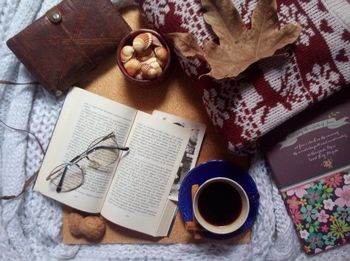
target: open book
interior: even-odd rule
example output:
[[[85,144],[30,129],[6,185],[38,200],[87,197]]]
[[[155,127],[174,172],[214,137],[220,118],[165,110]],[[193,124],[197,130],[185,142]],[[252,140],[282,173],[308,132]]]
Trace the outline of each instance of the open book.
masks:
[[[190,137],[191,130],[165,121],[156,117],[75,87],[71,90],[67,96],[38,176],[34,189],[47,196],[76,209],[91,213],[99,213],[108,220],[118,225],[153,236],[167,236],[177,207],[175,203],[169,200],[169,194]],[[52,183],[46,179],[53,169],[63,163],[68,162],[87,149],[90,143],[97,138],[106,135],[112,131],[116,132],[117,144],[129,147],[129,151],[120,152],[115,165],[110,172],[91,167],[83,160],[79,163],[84,171],[84,183],[78,188],[72,191],[58,193]]]

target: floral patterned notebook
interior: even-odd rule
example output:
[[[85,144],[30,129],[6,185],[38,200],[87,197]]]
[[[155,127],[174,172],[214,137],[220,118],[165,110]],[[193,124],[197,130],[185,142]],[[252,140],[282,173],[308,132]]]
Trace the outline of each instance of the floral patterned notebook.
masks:
[[[292,219],[306,253],[313,254],[330,249],[335,246],[350,242],[350,92],[342,92],[342,93],[304,112],[297,118],[292,119],[286,124],[275,130],[261,141],[262,149],[266,156],[270,166],[273,177],[280,191],[289,214]]]

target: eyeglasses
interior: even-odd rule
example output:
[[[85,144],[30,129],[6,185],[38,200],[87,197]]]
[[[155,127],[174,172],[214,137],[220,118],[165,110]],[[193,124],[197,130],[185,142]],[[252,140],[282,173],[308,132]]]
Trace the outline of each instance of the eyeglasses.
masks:
[[[129,147],[122,147],[118,146],[115,134],[112,132],[107,135],[94,140],[85,151],[78,155],[68,162],[59,165],[53,169],[45,180],[49,181],[55,186],[58,193],[63,192],[68,192],[77,189],[84,183],[85,169],[79,163],[85,159],[88,161],[88,167],[91,167],[100,171],[110,171],[111,169],[118,160],[120,151],[128,151]]]
[[[126,147],[119,147],[117,143],[115,133],[112,132],[107,135],[97,139],[89,145],[89,147],[85,151],[68,162],[60,165],[53,170],[47,178],[49,180],[54,184],[58,184],[56,190],[61,192],[66,191],[70,191],[79,187],[83,184],[85,173],[83,169],[77,163],[86,158],[89,162],[89,166],[102,171],[108,171],[118,159],[119,155],[119,151],[127,151],[130,149]],[[21,191],[16,195],[6,195],[0,196],[0,200],[9,200],[16,199],[24,193],[26,189],[35,179],[40,171],[35,171],[24,183]],[[10,126],[0,119],[0,123],[4,126],[14,131],[20,132],[33,137],[38,144],[43,155],[46,153],[40,141],[37,136],[29,131]],[[73,171],[73,169],[77,169],[80,171]]]

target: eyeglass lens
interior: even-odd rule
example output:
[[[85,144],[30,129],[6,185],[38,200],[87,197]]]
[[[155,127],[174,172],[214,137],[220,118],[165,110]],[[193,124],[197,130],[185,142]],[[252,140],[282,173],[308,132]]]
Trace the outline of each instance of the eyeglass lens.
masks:
[[[98,142],[93,142],[90,146],[89,145],[87,159],[93,164],[89,166],[91,166],[95,168],[104,168],[112,166],[116,161],[118,159],[119,153],[119,149],[117,149],[117,144],[114,138],[112,137],[107,139],[103,139]]]
[[[51,181],[57,188],[57,192],[67,192],[75,189],[82,185],[84,180],[84,173],[80,166],[76,164],[67,163],[62,167],[61,165],[60,169],[56,169],[52,171],[57,173],[52,177]]]
[[[82,185],[84,181],[84,172],[82,168],[77,163],[81,160],[85,158],[87,159],[89,163],[88,166],[101,171],[111,171],[111,169],[117,161],[119,154],[119,149],[117,143],[113,134],[112,133],[104,137],[99,138],[94,141],[90,144],[88,148],[82,155],[78,156],[69,163],[61,165],[57,167],[52,171],[50,175],[51,182],[57,187],[56,192],[67,192],[75,189]]]

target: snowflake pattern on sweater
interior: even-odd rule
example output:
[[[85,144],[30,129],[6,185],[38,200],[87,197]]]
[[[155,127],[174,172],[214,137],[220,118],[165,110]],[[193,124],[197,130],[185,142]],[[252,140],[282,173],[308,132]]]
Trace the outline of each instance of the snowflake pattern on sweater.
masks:
[[[203,61],[185,58],[176,52],[184,71],[196,82],[196,86],[201,90],[203,103],[216,128],[222,133],[227,142],[229,149],[238,153],[254,151],[257,139],[314,103],[320,101],[343,88],[350,82],[350,33],[332,13],[328,11],[321,0],[278,0],[278,16],[281,27],[288,23],[299,23],[302,28],[301,34],[294,45],[282,51],[290,53],[289,59],[282,59],[277,57],[264,60],[253,65],[236,80],[227,79],[218,81],[206,78],[198,81],[198,75],[208,72],[208,65]],[[183,1],[167,0],[139,0],[140,10],[146,14],[146,19],[162,33],[179,32],[189,32],[193,34],[201,46],[206,39],[214,39],[215,35],[204,21],[199,0]],[[256,4],[256,0],[236,0],[234,2],[245,24],[249,27],[250,19]]]

